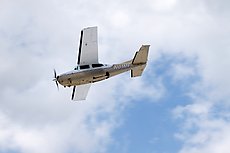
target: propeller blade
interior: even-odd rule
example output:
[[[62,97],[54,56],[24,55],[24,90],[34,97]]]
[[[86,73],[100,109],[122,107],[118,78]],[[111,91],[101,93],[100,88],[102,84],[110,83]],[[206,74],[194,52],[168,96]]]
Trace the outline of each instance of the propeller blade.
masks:
[[[57,88],[59,91],[59,86],[57,81],[55,81],[56,83]]]
[[[58,91],[59,90],[58,79],[58,77],[56,73],[56,70],[54,68],[54,77],[53,81],[55,81]]]
[[[54,78],[57,78],[56,71],[54,68]]]

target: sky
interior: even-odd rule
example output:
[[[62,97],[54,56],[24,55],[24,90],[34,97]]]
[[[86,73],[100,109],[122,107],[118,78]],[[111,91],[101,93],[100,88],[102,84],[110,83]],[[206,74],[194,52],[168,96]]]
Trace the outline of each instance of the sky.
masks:
[[[0,0],[0,139],[0,153],[118,153],[205,153],[229,153],[230,137],[230,80],[230,59],[230,9],[230,2],[226,0],[163,0],[121,1],[99,0],[95,1],[85,0],[42,0],[38,1],[26,0]],[[91,26],[98,26],[99,62],[108,64],[119,63],[131,59],[142,44],[150,44],[148,64],[142,76],[138,78],[130,78],[130,73],[125,73],[105,81],[97,83],[91,87],[86,101],[74,102],[70,100],[72,88],[62,88],[58,91],[53,80],[53,68],[60,74],[75,68],[80,34],[80,30]]]

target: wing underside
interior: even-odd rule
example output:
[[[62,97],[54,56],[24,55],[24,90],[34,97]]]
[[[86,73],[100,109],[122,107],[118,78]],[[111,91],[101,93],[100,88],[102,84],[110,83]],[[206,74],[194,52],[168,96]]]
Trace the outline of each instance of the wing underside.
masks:
[[[83,84],[85,85],[74,86],[73,88],[72,97],[71,99],[75,101],[79,101],[87,99],[86,98],[91,85],[92,84]]]
[[[98,48],[97,31],[97,27],[88,27],[90,28],[86,28],[81,31],[80,42],[78,55],[77,64],[80,65],[85,65],[94,64],[98,63]]]

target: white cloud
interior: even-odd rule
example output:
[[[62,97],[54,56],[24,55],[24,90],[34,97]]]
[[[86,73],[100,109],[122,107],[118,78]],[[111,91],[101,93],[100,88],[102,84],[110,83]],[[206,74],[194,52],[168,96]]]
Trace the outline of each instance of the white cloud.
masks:
[[[150,98],[163,96],[165,90],[161,82],[161,77],[151,76],[161,83],[149,85],[144,79],[127,80],[122,77],[96,85],[91,91],[87,101],[83,103],[69,103],[70,89],[63,90],[56,92],[54,83],[52,81],[52,70],[55,66],[60,73],[74,66],[78,44],[79,31],[83,26],[99,25],[99,35],[101,43],[101,59],[106,62],[118,62],[129,59],[141,44],[151,44],[150,59],[157,60],[162,52],[166,54],[175,54],[182,53],[190,58],[197,57],[197,64],[195,68],[189,65],[174,64],[170,73],[177,79],[185,79],[189,76],[194,75],[200,76],[201,80],[192,88],[190,94],[195,102],[185,106],[178,106],[175,111],[177,115],[183,118],[186,122],[180,137],[184,137],[185,145],[180,152],[226,152],[229,141],[228,120],[223,120],[228,114],[224,112],[217,112],[219,119],[213,117],[213,110],[216,106],[229,107],[229,82],[230,74],[228,70],[230,65],[229,58],[229,5],[229,1],[190,1],[170,0],[162,2],[157,0],[151,1],[122,1],[110,2],[101,0],[93,2],[85,1],[34,1],[23,0],[17,1],[0,1],[0,55],[0,81],[1,85],[0,94],[1,108],[0,145],[1,151],[7,149],[16,149],[22,152],[44,152],[60,152],[72,149],[81,152],[102,152],[106,150],[106,145],[112,141],[111,133],[119,124],[119,112],[126,104],[116,99],[117,92],[124,97],[135,99],[140,96],[146,96]],[[105,113],[109,114],[104,120],[96,119]],[[197,127],[197,132],[189,133],[191,126]],[[119,83],[122,83],[123,90],[116,90]],[[139,90],[143,88],[150,92]]]
[[[145,79],[138,78],[131,78],[133,79],[127,78],[123,79],[123,81],[122,81],[119,89],[122,90],[123,95],[122,93],[121,97],[127,99],[132,100],[130,101],[136,100],[136,101],[141,99],[144,100],[149,101],[153,101],[151,102],[157,101],[161,98],[162,98],[165,93],[165,90],[161,80],[158,78],[151,75],[150,76],[143,78]],[[148,80],[149,82],[151,79],[151,84],[144,80],[144,79]],[[128,82],[130,83],[127,83]]]
[[[116,11],[118,12],[114,12],[109,19],[110,20],[111,20],[112,25],[116,27],[120,27],[129,26],[129,18],[128,14],[124,11]]]
[[[1,54],[0,59],[1,71],[0,114],[1,112],[0,127],[0,151],[5,152],[8,150],[14,150],[25,153],[47,152],[52,153],[73,151],[82,152],[106,152],[106,147],[112,140],[110,136],[112,132],[119,124],[119,120],[117,117],[119,110],[119,102],[115,102],[112,96],[114,90],[106,90],[105,87],[108,89],[113,88],[113,84],[108,82],[108,85],[93,87],[87,101],[80,103],[71,102],[70,99],[71,90],[64,90],[56,91],[54,82],[52,82],[53,72],[53,68],[57,67],[58,72],[62,72],[68,68],[74,67],[76,56],[76,50],[78,46],[78,35],[82,25],[76,25],[81,17],[77,14],[77,18],[72,21],[72,19],[76,14],[66,19],[63,18],[68,16],[60,5],[49,1],[46,2],[42,1],[31,3],[30,1],[8,2],[4,1],[4,9],[1,9],[1,19],[0,31]],[[100,117],[103,113],[104,117]],[[82,19],[81,22],[86,22]]]
[[[194,112],[190,112],[190,117],[187,118],[183,133],[180,133],[177,137],[183,140],[185,144],[180,153],[188,152],[189,153],[197,153],[206,152],[215,153],[220,152],[227,153],[228,151],[229,141],[230,137],[229,132],[229,122],[225,120],[221,117],[222,118],[216,118],[210,117],[210,112],[206,114],[206,116],[199,115],[194,115]],[[195,129],[194,128],[198,130],[190,133],[189,130]]]
[[[12,90],[4,92],[4,93],[1,97],[1,121],[0,125],[2,125],[0,129],[1,133],[1,138],[0,145],[2,150],[20,150],[24,153],[31,152],[67,152],[69,149],[81,152],[103,152],[106,150],[105,146],[110,143],[110,135],[112,131],[119,123],[116,123],[116,109],[113,108],[114,100],[110,100],[110,103],[104,100],[93,101],[95,94],[89,97],[90,100],[80,103],[71,102],[69,99],[70,95],[70,91],[63,92],[65,91],[57,92],[55,89],[55,85],[48,82],[42,82],[29,89],[20,92]],[[111,99],[109,92],[103,97],[106,99]],[[111,114],[102,118],[99,116],[104,113]],[[103,93],[99,94],[102,98]]]
[[[229,144],[228,128],[229,120],[228,113],[224,110],[229,108],[229,76],[230,74],[228,70],[229,64],[229,44],[225,42],[229,41],[229,36],[225,35],[229,32],[229,20],[227,20],[229,13],[225,5],[230,4],[226,1],[211,2],[205,1],[188,1],[184,2],[181,2],[176,5],[177,10],[173,10],[170,14],[161,14],[156,18],[158,22],[153,23],[153,28],[151,28],[151,34],[155,34],[156,38],[155,43],[167,54],[179,53],[181,52],[186,54],[190,57],[196,56],[198,60],[196,66],[173,65],[173,68],[171,72],[175,79],[187,79],[185,78],[179,78],[183,76],[197,75],[201,80],[194,85],[189,94],[194,102],[184,106],[179,106],[175,109],[176,115],[183,118],[184,122],[181,137],[183,137],[184,145],[181,152],[189,152],[193,153],[204,152],[225,152],[229,151],[226,149]],[[218,124],[219,122],[223,122],[223,124]]]
[[[175,7],[176,4],[178,0],[168,0],[164,1],[158,0],[153,0],[155,1],[150,1],[151,4],[152,2],[152,8],[157,11],[164,11],[162,12],[169,10],[170,10]]]
[[[176,80],[180,80],[184,79],[188,77],[194,76],[195,74],[194,69],[195,68],[191,67],[181,64],[174,64],[172,67],[172,69],[175,81]]]

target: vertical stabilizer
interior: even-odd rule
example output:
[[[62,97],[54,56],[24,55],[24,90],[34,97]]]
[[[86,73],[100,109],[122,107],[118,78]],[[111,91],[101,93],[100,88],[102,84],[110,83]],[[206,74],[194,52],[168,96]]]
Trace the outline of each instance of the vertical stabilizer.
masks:
[[[142,47],[138,50],[140,51],[137,51],[132,61],[132,64],[135,65],[141,65],[139,66],[138,66],[131,70],[131,77],[136,77],[141,76],[146,66],[148,55],[150,45],[142,45]]]
[[[138,50],[140,51],[137,51],[133,59],[132,64],[135,64],[133,65],[138,64],[145,64],[147,61],[149,49],[150,45],[142,45],[142,47]]]

